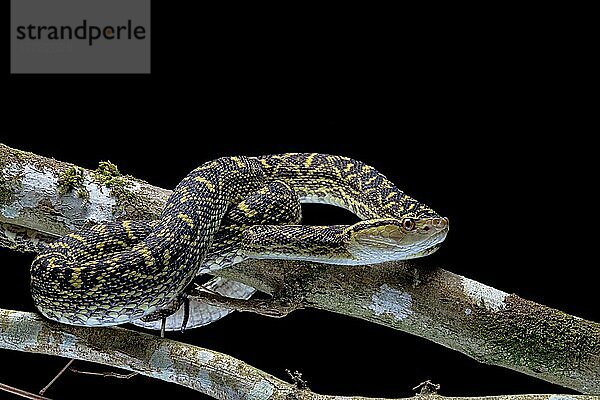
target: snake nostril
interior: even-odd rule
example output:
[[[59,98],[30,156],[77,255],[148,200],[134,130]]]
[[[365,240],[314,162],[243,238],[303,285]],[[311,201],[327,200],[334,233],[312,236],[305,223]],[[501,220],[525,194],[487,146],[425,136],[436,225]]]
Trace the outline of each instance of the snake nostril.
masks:
[[[434,227],[438,229],[441,229],[447,226],[448,222],[449,221],[445,218],[436,218],[433,223]]]

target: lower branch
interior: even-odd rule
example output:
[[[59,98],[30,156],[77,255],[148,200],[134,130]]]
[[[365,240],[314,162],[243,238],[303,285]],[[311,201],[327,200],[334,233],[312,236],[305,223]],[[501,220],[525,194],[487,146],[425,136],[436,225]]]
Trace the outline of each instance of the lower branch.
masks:
[[[250,398],[265,399],[305,398],[297,395],[295,387],[230,356],[213,351],[147,334],[116,327],[110,328],[90,328],[76,327],[52,322],[32,313],[4,310],[0,310],[0,348],[59,356],[94,362],[137,372],[147,376],[182,385],[218,399]]]
[[[0,348],[21,351],[67,357],[99,363],[139,373],[147,376],[182,385],[215,398],[225,400],[241,399],[264,400],[339,400],[340,396],[321,395],[279,379],[230,356],[210,350],[122,328],[88,328],[69,326],[48,321],[33,313],[5,310],[0,309]],[[585,400],[598,399],[598,396],[512,395],[461,399],[518,400]],[[440,396],[436,394],[416,395],[413,399],[445,400],[458,398]],[[348,400],[368,399],[363,397],[343,397]]]

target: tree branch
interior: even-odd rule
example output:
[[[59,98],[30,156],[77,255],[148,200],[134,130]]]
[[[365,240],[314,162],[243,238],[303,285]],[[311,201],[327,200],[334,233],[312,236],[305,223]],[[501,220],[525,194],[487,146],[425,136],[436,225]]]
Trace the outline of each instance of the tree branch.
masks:
[[[113,366],[184,386],[218,399],[227,400],[240,399],[267,400],[340,400],[339,396],[320,395],[279,379],[230,356],[210,350],[147,334],[117,327],[105,328],[84,328],[55,323],[32,313],[0,309],[0,347],[5,349],[67,357]],[[460,398],[464,400],[475,399],[502,400],[558,400],[558,396],[546,395],[514,395],[477,398]],[[432,394],[415,396],[411,399],[428,400],[459,399]],[[590,400],[598,396],[570,396],[560,396],[560,400],[574,399]],[[348,400],[359,400],[368,398],[343,396]]]
[[[414,334],[465,354],[481,362],[505,367],[585,393],[600,393],[600,325],[495,289],[480,283],[427,264],[426,260],[354,267],[274,260],[250,260],[220,271],[217,275],[249,285],[273,296],[272,309],[281,309],[283,314],[298,307],[312,307],[358,318]],[[23,251],[35,251],[43,241],[89,223],[117,219],[156,218],[170,192],[129,177],[120,177],[100,184],[93,171],[83,171],[83,188],[89,192],[89,199],[77,197],[77,187],[63,195],[59,194],[59,177],[74,166],[0,145],[0,245]],[[218,298],[208,300],[219,303]]]
[[[0,348],[74,358],[99,363],[137,372],[147,376],[179,384],[206,394],[217,399],[243,398],[270,399],[298,398],[295,387],[229,356],[213,351],[143,333],[120,328],[82,328],[52,322],[32,313],[4,310],[0,309]]]

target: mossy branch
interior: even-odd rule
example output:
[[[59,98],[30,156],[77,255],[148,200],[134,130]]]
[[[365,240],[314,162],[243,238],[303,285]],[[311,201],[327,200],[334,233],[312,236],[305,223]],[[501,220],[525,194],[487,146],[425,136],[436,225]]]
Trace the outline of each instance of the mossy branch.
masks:
[[[336,266],[274,260],[250,260],[218,272],[220,276],[250,285],[273,296],[272,308],[285,313],[300,307],[312,307],[358,318],[417,335],[465,354],[481,362],[506,367],[583,393],[600,394],[600,325],[498,290],[431,265],[424,259],[411,262],[400,262],[357,267]],[[84,183],[90,194],[89,199],[81,199],[73,191],[60,196],[58,182],[60,175],[74,166],[0,145],[0,245],[23,251],[36,251],[42,242],[88,223],[118,219],[149,219],[157,217],[169,194],[167,190],[157,188],[130,177],[116,176],[118,183],[106,186],[93,179],[98,172],[83,170]]]

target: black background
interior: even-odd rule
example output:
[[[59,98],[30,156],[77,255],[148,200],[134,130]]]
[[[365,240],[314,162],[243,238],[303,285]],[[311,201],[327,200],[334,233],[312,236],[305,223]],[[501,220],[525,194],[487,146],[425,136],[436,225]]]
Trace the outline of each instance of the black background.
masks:
[[[153,4],[151,76],[10,76],[8,59],[3,81],[2,144],[95,169],[99,160],[110,160],[126,173],[170,189],[196,165],[222,155],[309,151],[341,154],[362,160],[382,171],[403,190],[450,218],[451,230],[443,248],[430,259],[457,273],[511,293],[596,321],[600,320],[597,297],[597,280],[592,278],[597,262],[586,261],[595,253],[597,222],[594,167],[598,152],[585,135],[594,133],[584,121],[592,115],[587,55],[578,35],[555,20],[546,24],[540,10],[530,14],[482,10],[429,10],[299,9],[203,9],[171,4]],[[301,371],[314,391],[330,394],[398,397],[411,395],[411,388],[427,378],[442,385],[444,395],[483,395],[571,391],[505,369],[482,365],[460,354],[411,335],[353,319],[307,309],[278,320],[238,313],[207,327],[170,337],[230,354],[285,380],[285,368]],[[140,377],[125,381],[67,374],[46,394],[53,399],[68,399],[90,394],[119,398],[136,393],[153,396],[190,396],[194,393],[178,386]],[[0,382],[36,392],[66,363],[65,359],[0,350]],[[28,290],[28,267],[33,257],[0,249],[0,307],[34,311]],[[349,222],[353,217],[335,209],[315,206],[306,208],[307,223]],[[78,361],[80,369],[107,370]]]

